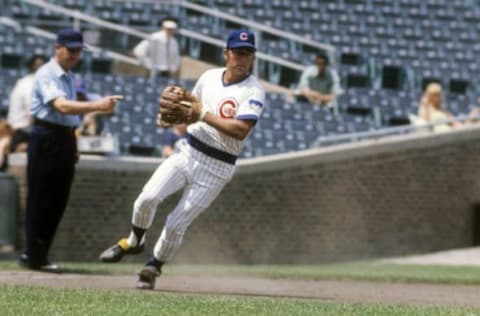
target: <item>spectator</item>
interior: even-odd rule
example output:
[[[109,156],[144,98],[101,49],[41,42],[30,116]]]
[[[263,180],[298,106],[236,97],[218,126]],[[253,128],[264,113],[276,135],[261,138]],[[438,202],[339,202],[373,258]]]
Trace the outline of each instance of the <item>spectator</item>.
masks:
[[[10,125],[13,129],[13,133],[10,145],[10,152],[26,152],[31,126],[30,107],[31,105],[33,81],[35,72],[46,62],[47,58],[41,55],[34,55],[27,62],[29,73],[17,81],[10,96],[10,102],[7,120]]]
[[[163,21],[161,30],[150,35],[149,39],[144,39],[134,48],[133,53],[145,67],[149,69],[151,78],[157,75],[165,77],[179,77],[181,57],[178,43],[174,36],[177,29],[177,23],[171,19],[167,19]]]
[[[322,52],[317,52],[315,59],[315,65],[308,67],[302,74],[296,90],[294,93],[299,100],[306,100],[312,104],[325,105],[332,105],[337,95],[341,93],[338,73],[334,69],[330,69],[328,56]]]
[[[7,170],[8,166],[8,161],[7,156],[9,152],[10,144],[12,136],[12,129],[10,125],[5,121],[1,120],[3,121],[0,121],[0,172],[4,172]]]
[[[430,83],[426,88],[424,93],[420,101],[418,112],[418,116],[417,121],[414,122],[418,125],[421,125],[427,123],[432,123],[444,121],[455,117],[450,113],[443,109],[443,91],[442,86],[438,83]],[[444,131],[449,130],[454,127],[458,126],[458,123],[450,123],[448,124],[442,124],[434,126],[434,131]]]
[[[174,126],[165,134],[163,143],[162,156],[164,157],[168,157],[170,156],[177,151],[178,145],[180,140],[181,140],[185,137],[187,125],[185,124],[179,124]]]

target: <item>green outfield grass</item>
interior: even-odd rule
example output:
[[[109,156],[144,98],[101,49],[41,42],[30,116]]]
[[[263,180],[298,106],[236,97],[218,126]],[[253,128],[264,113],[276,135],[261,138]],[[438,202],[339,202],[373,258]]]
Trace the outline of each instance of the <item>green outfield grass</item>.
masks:
[[[434,306],[421,306],[378,304],[348,304],[299,299],[211,295],[198,295],[156,292],[58,289],[16,285],[0,285],[0,315],[125,315],[294,315],[340,315],[344,316],[357,315],[365,316],[382,315],[394,316],[398,315],[451,316],[480,316],[480,310],[476,309]],[[385,264],[375,262],[359,262],[346,264],[301,266],[277,265],[184,265],[172,264],[165,268],[165,274],[176,275],[220,275],[262,277],[280,279],[335,280],[366,280],[378,282],[412,282],[454,284],[480,284],[480,268],[472,267],[432,266]],[[63,263],[68,272],[90,274],[135,274],[142,264]],[[0,261],[0,270],[19,270],[15,261]]]
[[[328,303],[312,300],[283,299],[243,297],[209,296],[178,294],[169,294],[153,295],[149,292],[124,292],[51,289],[27,286],[14,286],[0,285],[0,310],[2,316],[40,315],[100,315],[104,316],[135,315],[237,315],[270,315],[274,316],[287,315],[320,315],[342,316],[359,315],[363,316],[378,315],[398,316],[411,315],[434,316],[469,316],[480,315],[480,311],[475,309],[428,306],[385,305],[375,304],[348,304]]]
[[[448,284],[480,284],[480,267],[462,266],[446,266],[434,265],[430,266],[414,265],[387,264],[375,262],[356,262],[352,263],[321,265],[201,265],[183,265],[171,264],[165,267],[164,273],[175,275],[216,275],[249,276],[279,279],[333,280],[363,280],[379,282],[394,282]],[[91,274],[135,274],[142,264],[64,263],[63,265],[67,268],[67,272]],[[0,261],[0,270],[18,270],[17,262],[11,261]]]

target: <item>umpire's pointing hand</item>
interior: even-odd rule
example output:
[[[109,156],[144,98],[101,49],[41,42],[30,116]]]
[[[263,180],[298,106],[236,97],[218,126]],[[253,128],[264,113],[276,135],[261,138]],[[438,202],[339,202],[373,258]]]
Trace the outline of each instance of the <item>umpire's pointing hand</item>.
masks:
[[[108,96],[104,97],[99,100],[95,101],[97,102],[97,107],[98,111],[107,112],[112,112],[114,109],[118,101],[123,99],[123,95],[111,95],[113,96]]]

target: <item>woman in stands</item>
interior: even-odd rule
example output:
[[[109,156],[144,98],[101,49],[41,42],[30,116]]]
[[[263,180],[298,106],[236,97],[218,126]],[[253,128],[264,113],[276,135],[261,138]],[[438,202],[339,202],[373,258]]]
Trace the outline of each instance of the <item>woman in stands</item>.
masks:
[[[418,112],[418,116],[423,123],[432,123],[446,121],[450,119],[454,118],[454,115],[443,109],[443,90],[441,85],[437,83],[430,83],[427,87],[421,99]],[[458,123],[446,123],[434,126],[434,131],[444,131],[449,130],[453,127],[458,126]]]

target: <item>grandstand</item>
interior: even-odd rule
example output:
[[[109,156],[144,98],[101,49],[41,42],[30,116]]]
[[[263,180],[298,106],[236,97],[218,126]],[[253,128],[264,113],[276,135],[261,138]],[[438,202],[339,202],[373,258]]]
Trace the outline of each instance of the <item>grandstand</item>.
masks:
[[[310,64],[314,53],[324,46],[333,56],[345,91],[337,100],[338,105],[334,109],[314,107],[309,104],[295,102],[278,93],[268,93],[266,110],[252,137],[248,141],[242,157],[252,157],[306,149],[317,143],[318,137],[325,138],[346,134],[353,140],[358,133],[372,132],[409,123],[407,114],[416,112],[422,89],[429,81],[440,81],[446,88],[446,109],[457,115],[466,115],[476,106],[478,73],[478,64],[474,58],[480,51],[478,26],[480,21],[480,2],[472,0],[393,0],[339,0],[335,1],[307,0],[252,0],[238,1],[230,0],[164,1],[54,0],[49,3],[134,30],[144,34],[157,30],[161,20],[167,16],[176,16],[181,22],[180,42],[183,54],[193,58],[217,64],[221,62],[220,48],[214,44],[222,41],[229,30],[245,25],[254,27],[260,36],[260,57],[256,71],[264,80],[291,88],[297,81],[302,67]],[[89,90],[99,94],[123,92],[126,97],[113,116],[107,119],[106,128],[118,137],[121,153],[128,154],[133,146],[156,149],[161,143],[164,131],[155,126],[154,119],[157,109],[157,96],[168,80],[151,80],[141,77],[117,72],[119,60],[106,52],[115,52],[124,57],[140,39],[132,33],[124,33],[53,10],[46,9],[32,1],[0,0],[1,14],[4,18],[0,24],[0,115],[5,115],[8,107],[8,94],[16,80],[25,73],[24,62],[32,53],[50,54],[51,40],[32,31],[31,27],[53,32],[62,27],[76,25],[85,31],[98,35],[98,40],[94,44],[104,50],[86,53],[77,71],[84,74],[89,83]],[[194,81],[181,79],[178,83],[191,88]]]

